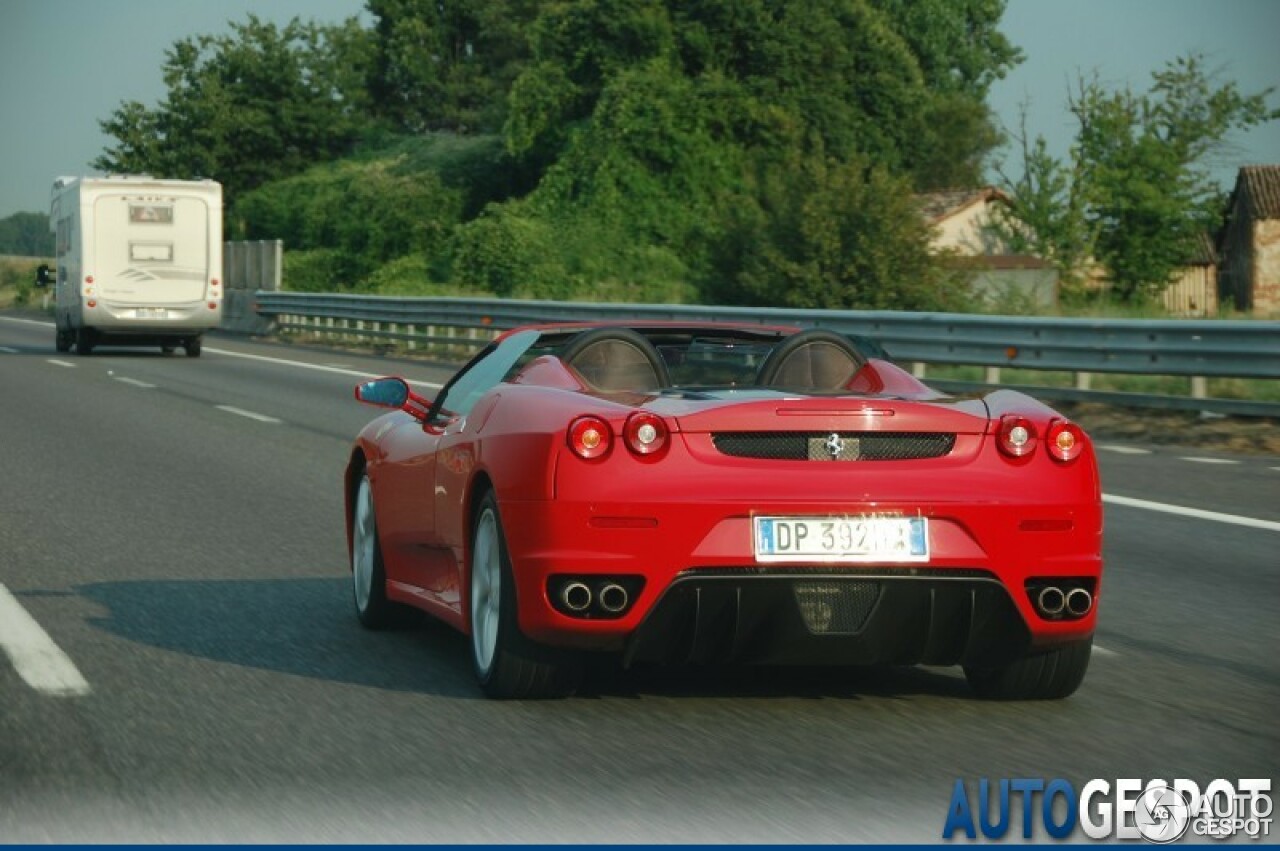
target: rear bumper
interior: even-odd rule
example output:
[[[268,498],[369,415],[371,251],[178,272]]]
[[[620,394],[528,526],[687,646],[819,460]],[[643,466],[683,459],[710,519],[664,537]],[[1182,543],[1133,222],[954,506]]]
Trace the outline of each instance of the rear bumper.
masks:
[[[1031,646],[1031,634],[1001,582],[979,571],[953,571],[955,578],[875,572],[856,576],[819,572],[764,575],[735,575],[694,570],[672,583],[627,643],[625,659],[669,662],[795,664],[912,664],[997,666],[1023,655]]]
[[[219,300],[216,308],[210,309],[206,300],[152,307],[148,306],[126,305],[100,300],[94,308],[83,306],[80,324],[94,329],[109,337],[128,336],[137,339],[187,335],[218,327],[222,317],[222,306]]]
[[[1101,574],[1101,509],[1098,505],[978,503],[885,503],[867,504],[759,503],[750,507],[731,503],[585,503],[553,501],[510,501],[500,506],[516,583],[520,628],[533,640],[562,647],[625,652],[627,658],[801,664],[998,664],[1033,649],[1086,638],[1094,633]],[[788,515],[855,514],[866,512],[920,514],[929,518],[930,558],[926,564],[760,564],[755,561],[750,530],[752,513]],[[609,618],[573,617],[550,600],[549,583],[566,575],[640,578],[644,581],[623,615]],[[1085,618],[1049,620],[1037,613],[1026,585],[1043,578],[1071,578],[1092,591],[1096,602]],[[856,604],[868,607],[860,619],[843,610]],[[1047,518],[1070,520],[1069,528],[1041,522]],[[822,624],[827,607],[832,621]]]

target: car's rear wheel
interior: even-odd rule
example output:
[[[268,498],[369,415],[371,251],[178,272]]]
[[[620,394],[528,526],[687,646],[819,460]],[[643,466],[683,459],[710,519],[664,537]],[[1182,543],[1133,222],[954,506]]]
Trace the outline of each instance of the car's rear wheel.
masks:
[[[1006,666],[995,668],[965,667],[965,674],[972,688],[980,697],[996,700],[1033,700],[1062,699],[1074,693],[1083,680],[1090,661],[1092,638],[1066,644],[1048,651],[1024,657]]]
[[[391,625],[398,615],[398,607],[387,599],[385,570],[378,536],[371,483],[367,472],[362,474],[352,506],[352,572],[354,599],[358,620],[368,629],[379,629]]]
[[[567,696],[575,690],[581,677],[581,662],[570,654],[541,646],[527,639],[519,630],[512,569],[495,497],[491,491],[480,502],[474,523],[471,555],[470,606],[473,661],[478,682],[487,696],[498,699],[557,697]]]

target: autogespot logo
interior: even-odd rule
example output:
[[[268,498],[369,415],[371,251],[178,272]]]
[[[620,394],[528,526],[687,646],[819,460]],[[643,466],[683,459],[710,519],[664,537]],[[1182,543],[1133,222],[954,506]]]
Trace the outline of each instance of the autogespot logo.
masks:
[[[1090,840],[1141,839],[1160,844],[1172,843],[1185,837],[1225,839],[1241,834],[1255,840],[1269,836],[1272,820],[1271,779],[1213,780],[1202,791],[1196,782],[1182,779],[1172,781],[1127,779],[1088,781],[1078,793],[1070,781],[1063,779],[1022,778],[994,780],[979,779],[976,796],[971,795],[971,786],[961,779],[955,781],[942,837],[949,840],[960,834],[967,838],[1003,839],[1010,830],[1021,826],[1021,838],[1069,839],[1079,830]]]

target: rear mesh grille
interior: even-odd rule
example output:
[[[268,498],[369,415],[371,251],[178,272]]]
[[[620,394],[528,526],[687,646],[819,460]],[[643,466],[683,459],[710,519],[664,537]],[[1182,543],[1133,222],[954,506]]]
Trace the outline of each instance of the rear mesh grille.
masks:
[[[729,456],[769,460],[862,461],[923,459],[941,457],[950,453],[957,437],[951,433],[861,432],[724,432],[712,434],[712,440],[718,451]]]
[[[838,582],[796,582],[793,586],[793,592],[806,628],[813,634],[855,634],[861,631],[880,596],[881,588],[880,583],[868,581],[842,581]]]

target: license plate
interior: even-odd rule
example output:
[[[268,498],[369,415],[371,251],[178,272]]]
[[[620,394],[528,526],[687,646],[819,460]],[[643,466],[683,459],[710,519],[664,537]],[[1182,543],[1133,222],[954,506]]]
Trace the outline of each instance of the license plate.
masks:
[[[753,517],[754,550],[757,562],[922,562],[928,560],[927,519],[922,517],[885,517],[854,516],[846,517]]]
[[[136,318],[165,318],[167,313],[166,309],[160,308],[138,308],[135,312]]]

